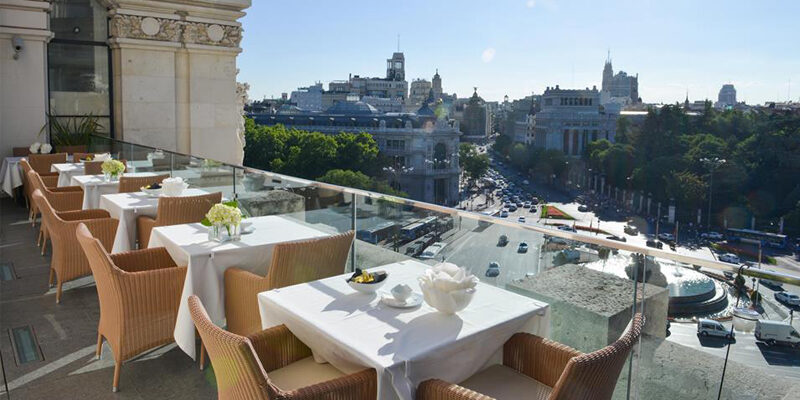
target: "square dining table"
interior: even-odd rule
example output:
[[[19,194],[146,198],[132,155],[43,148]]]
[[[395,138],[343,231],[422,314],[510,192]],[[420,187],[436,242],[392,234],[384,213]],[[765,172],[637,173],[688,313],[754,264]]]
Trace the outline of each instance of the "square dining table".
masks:
[[[111,217],[119,220],[119,224],[117,230],[112,249],[112,253],[117,253],[132,250],[136,248],[136,217],[142,216],[156,217],[160,195],[152,195],[142,192],[131,192],[129,193],[121,193],[105,194],[101,196],[98,207],[109,212]],[[190,188],[185,190],[181,193],[180,197],[204,195],[210,193],[202,189]],[[141,244],[142,248],[148,244]]]
[[[486,367],[502,362],[502,345],[516,332],[526,332],[546,337],[549,332],[549,306],[545,303],[484,283],[479,283],[471,303],[463,310],[454,315],[443,314],[426,304],[410,309],[397,309],[381,303],[379,295],[356,292],[346,282],[347,274],[259,293],[258,299],[263,329],[282,324],[311,349],[316,362],[328,362],[347,375],[371,367],[378,372],[378,399],[412,399],[418,383],[435,377],[450,382],[460,382]],[[387,271],[388,275],[381,291],[388,292],[397,284],[407,284],[420,294],[418,279],[429,266],[413,259],[370,269]]]
[[[0,168],[0,186],[5,193],[14,198],[14,189],[23,185],[22,170],[19,165],[20,160],[24,159],[26,157],[5,157]]]
[[[105,194],[118,193],[119,189],[119,180],[111,181],[106,181],[103,175],[76,175],[71,177],[70,186],[79,186],[84,190],[84,195],[82,209],[95,209],[99,207],[100,197]],[[143,172],[141,173],[124,173],[123,176],[138,177],[154,176],[158,174],[151,172]]]
[[[208,228],[199,223],[165,226],[153,228],[148,247],[165,247],[177,264],[187,266],[187,273],[182,292],[174,334],[177,345],[191,357],[195,359],[195,329],[188,307],[188,297],[193,294],[198,296],[206,308],[211,320],[219,326],[225,326],[224,289],[224,271],[230,267],[237,267],[265,276],[270,262],[273,248],[276,244],[327,236],[337,233],[328,227],[314,226],[288,217],[278,216],[263,216],[245,219],[252,224],[252,233],[242,235],[240,240],[221,243],[208,240]]]
[[[85,169],[83,163],[56,163],[51,165],[51,172],[58,172],[59,176],[57,186],[59,187],[70,186],[72,176],[85,175]]]

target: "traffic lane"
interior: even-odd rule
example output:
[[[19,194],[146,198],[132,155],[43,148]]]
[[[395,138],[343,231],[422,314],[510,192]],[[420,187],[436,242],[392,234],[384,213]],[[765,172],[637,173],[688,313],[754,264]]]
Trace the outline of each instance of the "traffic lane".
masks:
[[[767,346],[762,343],[758,343],[752,333],[737,332],[731,347],[729,359],[743,364],[764,370],[769,373],[800,380],[800,350],[785,346]],[[703,338],[697,335],[697,328],[695,323],[673,323],[670,329],[671,335],[666,339],[673,342],[720,357],[720,369],[722,368],[727,349],[727,341],[723,338]],[[726,327],[730,328],[730,323],[725,323]]]
[[[524,277],[528,273],[537,273],[539,264],[539,249],[544,240],[543,235],[535,232],[492,224],[479,232],[469,232],[448,245],[443,251],[446,260],[460,266],[469,268],[470,272],[477,276],[483,281],[502,287],[510,281]],[[486,277],[485,274],[490,262],[497,262],[500,268],[500,275],[494,278]],[[501,235],[506,235],[509,241],[505,246],[497,246],[498,240]],[[524,253],[518,252],[518,245],[523,241],[528,244],[528,251]]]

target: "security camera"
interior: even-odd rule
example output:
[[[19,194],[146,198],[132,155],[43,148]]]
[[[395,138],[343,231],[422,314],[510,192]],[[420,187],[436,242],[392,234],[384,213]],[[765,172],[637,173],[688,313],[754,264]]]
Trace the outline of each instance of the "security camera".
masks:
[[[22,38],[18,36],[13,36],[11,39],[13,50],[14,48],[14,53],[13,57],[15,60],[19,58],[19,53],[23,51],[24,46],[24,42]]]

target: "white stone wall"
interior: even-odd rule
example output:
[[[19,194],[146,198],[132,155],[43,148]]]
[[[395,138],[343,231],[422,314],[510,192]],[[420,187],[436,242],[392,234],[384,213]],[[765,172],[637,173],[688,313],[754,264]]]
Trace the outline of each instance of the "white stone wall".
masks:
[[[12,147],[26,147],[37,140],[37,135],[46,121],[47,90],[45,76],[46,44],[53,35],[48,29],[47,19],[50,6],[48,1],[4,0],[0,3],[0,157],[11,155]],[[12,36],[19,36],[24,42],[24,47],[15,60],[11,40]]]

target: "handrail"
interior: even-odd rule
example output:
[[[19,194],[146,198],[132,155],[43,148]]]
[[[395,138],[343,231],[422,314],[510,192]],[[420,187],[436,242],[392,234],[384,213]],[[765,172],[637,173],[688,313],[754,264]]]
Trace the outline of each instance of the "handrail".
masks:
[[[703,259],[692,256],[644,246],[619,242],[601,237],[584,235],[573,232],[549,228],[538,225],[520,224],[509,220],[496,217],[415,200],[322,182],[304,179],[244,166],[231,164],[224,162],[218,162],[222,165],[241,170],[244,172],[265,174],[270,177],[276,177],[282,180],[299,182],[309,186],[337,191],[353,195],[367,197],[415,207],[434,212],[459,216],[479,221],[483,221],[515,229],[522,229],[550,236],[622,250],[639,253],[644,255],[663,258],[720,271],[726,271],[736,273],[740,270],[739,265],[724,263],[719,261]],[[792,285],[800,286],[800,276],[751,268],[742,268],[741,273],[747,276],[767,279]],[[195,158],[203,158],[173,151],[124,141],[103,136],[91,135],[105,141],[111,141],[150,149],[181,156]]]

